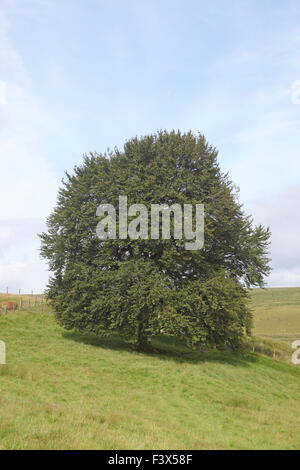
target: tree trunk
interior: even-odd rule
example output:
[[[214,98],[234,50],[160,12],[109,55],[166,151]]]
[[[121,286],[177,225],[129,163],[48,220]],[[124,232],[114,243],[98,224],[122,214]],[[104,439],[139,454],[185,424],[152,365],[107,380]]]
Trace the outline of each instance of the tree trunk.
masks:
[[[142,322],[140,322],[138,326],[137,337],[136,350],[140,352],[144,352],[153,353],[154,351],[154,349],[144,332],[144,330]]]

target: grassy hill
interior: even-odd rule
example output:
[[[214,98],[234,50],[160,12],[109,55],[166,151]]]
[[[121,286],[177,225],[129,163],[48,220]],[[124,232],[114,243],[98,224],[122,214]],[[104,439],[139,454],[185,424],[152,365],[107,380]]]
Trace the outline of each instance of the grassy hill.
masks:
[[[269,337],[273,339],[285,342],[289,344],[295,339],[300,339],[300,287],[295,288],[275,288],[263,290],[264,289],[254,289],[252,292],[252,303],[254,311],[254,315],[255,335]]]
[[[7,343],[7,364],[0,366],[0,449],[185,449],[300,449],[300,439],[298,431],[300,416],[300,368],[256,353],[240,355],[215,351],[208,353],[188,350],[183,344],[171,340],[157,341],[156,345],[165,353],[145,356],[131,350],[130,345],[117,338],[102,340],[93,336],[82,336],[73,332],[66,332],[55,324],[52,314],[35,312],[33,307],[30,311],[16,312],[0,317],[0,339]],[[273,336],[294,335],[294,327],[288,325],[292,321],[298,327],[297,304],[300,290],[291,290],[287,297],[290,302],[284,307],[284,295],[279,291],[280,300],[269,291],[256,291],[252,294],[255,305],[255,328],[258,334]],[[281,315],[288,319],[286,329],[281,330]]]
[[[254,314],[254,333],[256,337],[255,346],[255,350],[272,355],[274,350],[276,356],[290,363],[291,351],[291,343],[295,340],[300,339],[300,288],[296,288],[275,288],[263,290],[264,289],[254,289],[251,294],[252,300],[252,306]]]

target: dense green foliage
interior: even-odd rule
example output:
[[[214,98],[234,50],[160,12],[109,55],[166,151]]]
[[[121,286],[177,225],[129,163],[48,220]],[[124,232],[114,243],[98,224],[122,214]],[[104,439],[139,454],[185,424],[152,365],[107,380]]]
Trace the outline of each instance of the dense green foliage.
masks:
[[[148,344],[148,338],[158,334],[172,334],[186,338],[191,344],[239,346],[244,334],[250,332],[251,314],[247,306],[247,287],[263,285],[263,276],[269,272],[267,253],[270,233],[261,226],[253,227],[251,218],[244,214],[231,181],[221,171],[217,162],[217,152],[201,135],[160,132],[156,134],[133,139],[126,143],[123,151],[116,150],[104,155],[92,154],[85,156],[83,165],[75,167],[73,175],[66,174],[67,178],[59,192],[57,205],[48,220],[48,232],[41,235],[42,244],[41,253],[48,261],[53,274],[46,292],[53,305],[58,322],[67,328],[104,334],[115,330],[130,336],[135,336],[139,347],[144,349]],[[186,251],[183,239],[135,240],[126,239],[100,240],[96,234],[97,218],[96,211],[99,204],[108,203],[118,208],[119,196],[128,196],[128,205],[142,203],[150,210],[152,204],[205,204],[205,243],[203,249],[196,251]]]

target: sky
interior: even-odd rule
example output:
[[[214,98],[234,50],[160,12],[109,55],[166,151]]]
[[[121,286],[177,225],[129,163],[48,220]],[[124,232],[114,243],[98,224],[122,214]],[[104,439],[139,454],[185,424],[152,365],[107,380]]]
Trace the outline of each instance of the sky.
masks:
[[[240,200],[246,212],[253,215],[254,223],[269,226],[272,233],[272,273],[266,281],[268,286],[300,286],[300,0],[294,0],[195,0],[33,0],[0,0],[0,291],[42,292],[48,280],[47,265],[40,259],[38,234],[45,229],[45,221],[55,204],[57,192],[64,174],[82,161],[82,156],[90,151],[105,152],[107,148],[122,147],[126,140],[162,129],[200,132],[218,149],[220,166],[240,188]]]

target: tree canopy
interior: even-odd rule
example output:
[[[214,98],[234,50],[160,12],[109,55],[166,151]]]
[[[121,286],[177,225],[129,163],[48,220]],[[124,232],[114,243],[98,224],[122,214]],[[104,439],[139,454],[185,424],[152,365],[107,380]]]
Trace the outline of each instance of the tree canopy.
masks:
[[[248,287],[263,286],[265,277],[269,272],[268,248],[270,232],[260,225],[254,226],[252,218],[245,214],[238,200],[238,191],[227,175],[222,172],[217,161],[217,150],[209,144],[202,134],[160,131],[154,134],[132,139],[125,144],[123,150],[115,149],[104,154],[92,153],[84,156],[82,165],[75,167],[72,174],[67,173],[58,194],[57,204],[48,219],[48,231],[41,234],[41,254],[48,262],[52,274],[47,289],[47,296],[52,302],[58,322],[66,328],[103,334],[115,331],[130,337],[135,337],[139,349],[147,349],[151,337],[161,334],[181,336],[193,345],[237,347],[250,332],[252,319],[247,300]],[[152,204],[194,204],[204,204],[205,219],[205,241],[202,249],[190,251],[185,248],[185,238],[176,239],[172,233],[170,239],[139,238],[135,240],[129,238],[99,239],[95,230],[100,219],[96,214],[99,204],[111,204],[118,209],[120,196],[127,196],[128,205],[139,203],[150,209]],[[121,225],[116,209],[117,226]]]

